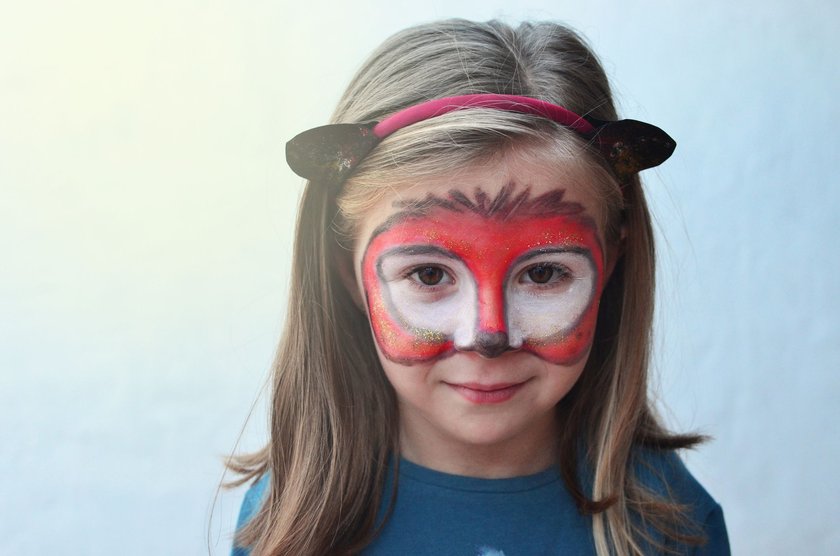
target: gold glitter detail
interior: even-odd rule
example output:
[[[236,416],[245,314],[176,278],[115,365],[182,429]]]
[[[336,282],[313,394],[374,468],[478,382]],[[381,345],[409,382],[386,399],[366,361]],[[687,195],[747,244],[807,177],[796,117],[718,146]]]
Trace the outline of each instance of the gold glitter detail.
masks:
[[[392,325],[389,313],[381,297],[377,296],[371,306],[371,318],[375,320],[382,343],[388,345],[393,345],[399,340],[399,335]]]
[[[543,347],[549,345],[553,345],[557,343],[562,342],[566,340],[569,334],[570,330],[565,330],[543,338],[538,339],[532,338],[528,338],[528,343],[533,346],[538,347]]]
[[[446,340],[446,336],[441,332],[423,328],[413,328],[411,331],[414,336],[414,340],[413,342],[415,347],[422,343],[442,343]]]
[[[411,336],[412,347],[419,348],[426,344],[444,343],[447,339],[446,335],[438,331],[422,328],[413,328],[402,322],[395,325],[394,320],[400,321],[399,316],[390,313],[382,297],[378,296],[372,302],[370,307],[371,319],[377,323],[378,336],[383,348],[387,350],[386,346],[398,347],[403,340],[403,335],[407,334]]]

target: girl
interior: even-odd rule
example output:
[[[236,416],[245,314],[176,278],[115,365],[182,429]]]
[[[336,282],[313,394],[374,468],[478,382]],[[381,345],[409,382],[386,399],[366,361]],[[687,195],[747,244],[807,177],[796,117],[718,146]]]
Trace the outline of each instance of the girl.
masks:
[[[670,434],[656,419],[647,396],[647,373],[654,292],[654,254],[650,220],[637,172],[665,161],[676,144],[654,125],[617,118],[607,80],[597,58],[570,29],[551,23],[508,25],[452,20],[411,28],[388,39],[358,72],[339,104],[331,125],[301,133],[286,146],[291,168],[309,180],[301,202],[287,321],[274,370],[270,442],[261,452],[232,459],[231,468],[242,475],[236,484],[254,481],[242,505],[234,555],[410,554],[469,555],[729,553],[721,509],[690,475],[673,451],[700,443],[700,436]]]

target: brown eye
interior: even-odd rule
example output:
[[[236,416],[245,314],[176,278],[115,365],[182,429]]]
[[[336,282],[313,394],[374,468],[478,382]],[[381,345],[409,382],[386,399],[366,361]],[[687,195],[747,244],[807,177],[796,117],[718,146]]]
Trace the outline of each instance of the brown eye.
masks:
[[[550,281],[554,274],[554,267],[543,265],[537,265],[530,268],[527,272],[528,278],[533,282],[539,284],[544,284]]]
[[[444,276],[444,271],[437,267],[430,267],[418,268],[415,273],[420,282],[429,286],[433,286],[440,283]]]

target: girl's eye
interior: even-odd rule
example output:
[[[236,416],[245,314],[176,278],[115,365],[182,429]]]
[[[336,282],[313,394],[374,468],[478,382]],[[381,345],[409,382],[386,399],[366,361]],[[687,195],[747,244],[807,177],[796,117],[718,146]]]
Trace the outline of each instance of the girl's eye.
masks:
[[[422,267],[414,270],[412,274],[423,284],[429,286],[437,285],[443,280],[446,275],[444,271],[441,268],[433,266],[426,267]]]
[[[526,270],[522,278],[523,282],[541,285],[561,281],[570,276],[568,269],[563,266],[552,264],[536,264]]]
[[[552,267],[543,265],[538,265],[531,268],[527,271],[528,276],[532,282],[540,284],[547,283],[552,277],[554,273],[554,269]]]

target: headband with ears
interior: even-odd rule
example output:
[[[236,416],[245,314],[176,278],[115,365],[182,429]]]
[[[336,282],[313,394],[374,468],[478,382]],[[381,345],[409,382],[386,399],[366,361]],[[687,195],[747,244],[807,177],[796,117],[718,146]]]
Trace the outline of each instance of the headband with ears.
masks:
[[[286,144],[286,159],[292,170],[301,177],[329,186],[338,186],[344,182],[363,159],[383,139],[397,130],[415,123],[453,111],[472,108],[487,108],[531,114],[554,121],[572,130],[590,142],[609,163],[621,184],[637,172],[660,164],[670,157],[676,146],[675,141],[661,129],[653,125],[630,119],[615,121],[601,121],[588,116],[580,116],[560,106],[530,97],[493,94],[475,94],[436,99],[406,108],[378,122],[325,125],[301,132]]]

